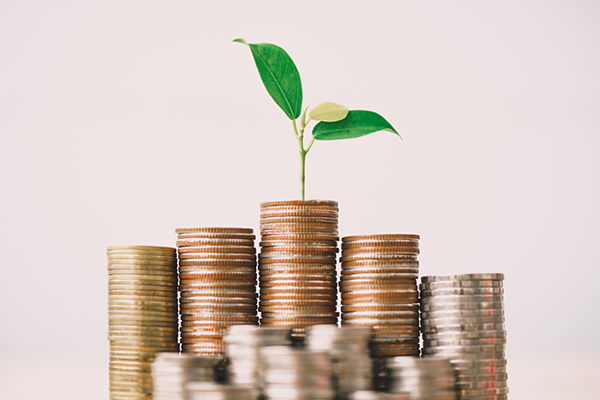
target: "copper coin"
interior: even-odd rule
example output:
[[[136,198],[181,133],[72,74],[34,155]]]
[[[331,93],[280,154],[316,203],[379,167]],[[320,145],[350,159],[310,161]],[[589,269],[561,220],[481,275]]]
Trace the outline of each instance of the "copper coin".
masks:
[[[384,247],[391,248],[395,247],[408,248],[419,248],[419,240],[393,240],[370,240],[348,241],[342,241],[342,249],[374,248]]]
[[[260,295],[270,295],[301,294],[310,295],[320,294],[337,296],[337,289],[334,287],[312,287],[303,285],[299,287],[290,286],[286,287],[268,288],[261,288]]]
[[[370,257],[369,255],[382,256],[394,256],[398,255],[402,256],[409,255],[415,255],[419,254],[419,247],[392,247],[374,246],[370,247],[362,246],[364,247],[348,248],[343,248],[342,253],[343,257],[348,257],[364,255]]]
[[[419,240],[420,236],[417,234],[375,234],[371,235],[361,235],[347,236],[342,238],[342,241],[346,242],[361,241],[368,241],[391,240]]]
[[[269,208],[292,207],[306,207],[310,208],[317,207],[323,207],[338,208],[338,202],[331,200],[283,200],[279,201],[274,201],[264,202],[260,204],[261,209]]]
[[[178,259],[187,261],[192,260],[208,261],[219,260],[236,261],[240,260],[247,261],[254,261],[256,257],[255,254],[235,253],[180,253]]]
[[[342,305],[341,309],[343,313],[347,312],[366,311],[403,311],[418,312],[419,308],[417,304],[383,304],[366,302],[364,303],[357,303],[350,305]]]

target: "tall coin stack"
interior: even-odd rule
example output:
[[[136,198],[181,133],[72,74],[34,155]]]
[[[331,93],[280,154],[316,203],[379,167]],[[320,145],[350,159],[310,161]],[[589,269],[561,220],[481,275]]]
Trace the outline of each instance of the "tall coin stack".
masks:
[[[108,305],[110,356],[109,364],[110,392],[110,400],[118,400],[152,398],[153,386],[151,374],[151,365],[158,352],[178,352],[177,263],[175,248],[165,247],[142,246],[112,246],[107,248],[108,264]]]
[[[223,360],[221,357],[214,357],[198,356],[190,354],[166,353],[160,353],[156,358],[152,364],[152,372],[154,392],[153,400],[187,400],[187,385],[192,382],[216,382],[222,380]]]
[[[224,334],[229,326],[242,324],[257,325],[256,258],[253,230],[249,228],[191,228],[175,230],[178,235],[177,242],[179,262],[181,305],[181,339],[183,352],[204,355],[224,356],[225,352]]]
[[[260,219],[261,240],[260,244],[259,269],[261,327],[288,327],[303,328],[318,324],[337,324],[337,286],[336,265],[338,233],[338,204],[334,201],[282,201],[262,203]]]
[[[456,400],[455,383],[455,376],[454,371],[448,359],[440,358],[395,357],[386,359],[389,379],[389,391],[395,393],[400,393],[409,394],[411,400]]]
[[[506,399],[508,392],[506,366],[507,362],[505,354],[506,335],[503,306],[503,273],[483,273],[446,276],[422,276],[421,291],[421,304],[423,335],[423,355],[448,358],[457,372],[457,388],[460,399]]]
[[[369,353],[368,346],[372,332],[370,327],[349,327],[339,328],[333,325],[317,325],[310,328],[307,333],[306,348],[315,351],[326,351],[330,355],[333,366],[337,394],[344,398],[350,394],[358,391],[372,389],[372,371],[373,367]]]
[[[318,399],[325,400],[334,398],[335,392],[333,385],[333,367],[328,353],[323,351],[313,351],[283,346],[270,346],[262,349],[261,353],[262,375],[265,398],[276,400],[287,399],[291,400]]]
[[[419,236],[410,234],[376,235],[349,236],[342,239],[342,273],[340,283],[342,303],[342,326],[373,326],[374,336],[371,343],[371,357],[414,356],[419,355],[419,315],[417,282],[418,272]]]

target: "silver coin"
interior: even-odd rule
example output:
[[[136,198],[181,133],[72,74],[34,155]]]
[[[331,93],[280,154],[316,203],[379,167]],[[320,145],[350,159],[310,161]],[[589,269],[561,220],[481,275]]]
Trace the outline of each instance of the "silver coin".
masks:
[[[449,310],[427,311],[421,311],[422,319],[432,319],[457,318],[482,317],[501,316],[505,315],[503,309],[488,309],[486,310]]]
[[[470,280],[504,280],[504,273],[472,273],[470,274],[451,275],[443,276],[424,276],[421,278],[422,282],[445,281]]]
[[[429,290],[447,288],[495,288],[493,287],[499,288],[503,287],[503,281],[499,281],[491,280],[488,281],[484,280],[464,280],[454,281],[451,280],[447,281],[441,281],[423,282],[420,284],[421,290]]]
[[[455,305],[469,303],[476,303],[503,302],[503,295],[471,295],[467,296],[461,295],[442,295],[444,296],[422,297],[420,301],[422,305],[446,305],[451,304]]]
[[[423,333],[436,333],[448,331],[454,331],[459,332],[466,331],[470,332],[477,331],[502,330],[505,330],[505,326],[504,323],[471,323],[467,324],[451,324],[447,325],[427,326],[423,326]]]
[[[433,297],[441,295],[500,295],[504,294],[504,289],[499,287],[489,288],[444,288],[428,290],[421,287],[420,291],[421,297]]]
[[[430,312],[449,310],[486,310],[503,309],[505,305],[501,302],[484,302],[480,303],[466,302],[468,303],[463,302],[459,303],[454,303],[440,304],[436,303],[432,304],[424,304],[421,306],[421,310],[426,312]]]
[[[463,316],[459,314],[452,315],[448,314],[444,314],[443,316],[432,318],[426,318],[422,319],[422,327],[437,326],[464,325],[474,324],[495,323],[501,323],[505,322],[505,318],[503,315],[489,316]]]

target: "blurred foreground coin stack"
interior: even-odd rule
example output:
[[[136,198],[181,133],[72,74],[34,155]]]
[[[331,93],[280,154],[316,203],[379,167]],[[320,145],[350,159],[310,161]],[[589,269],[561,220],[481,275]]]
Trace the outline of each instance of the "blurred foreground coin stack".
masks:
[[[189,354],[167,353],[159,353],[152,365],[152,373],[154,392],[153,400],[188,400],[187,393],[188,385],[193,382],[217,382],[223,380],[224,362],[223,358],[217,357],[200,356]],[[216,385],[214,389],[219,389]]]
[[[371,327],[349,327],[339,328],[334,325],[318,325],[308,329],[306,341],[306,348],[313,351],[325,351],[330,357],[333,367],[336,392],[340,398],[345,398],[352,393],[363,390],[369,390],[372,386],[372,371],[373,367],[369,353],[368,347],[372,331]]]
[[[181,339],[183,352],[204,355],[224,356],[225,352],[224,334],[229,326],[242,324],[257,325],[256,258],[253,230],[248,228],[193,228],[189,229],[176,229],[179,258],[181,317]]]
[[[337,284],[336,267],[338,232],[338,204],[334,201],[283,201],[261,203],[260,228],[261,235],[259,264],[261,327],[279,327],[302,328],[318,324],[337,324]]]
[[[373,326],[374,334],[370,347],[372,357],[419,356],[419,312],[417,282],[418,272],[419,236],[408,234],[350,236],[342,238],[342,273],[340,282],[342,321],[342,326]]]
[[[248,388],[255,400],[263,391],[260,358],[261,351],[264,347],[271,346],[292,346],[291,333],[290,328],[259,328],[254,326],[244,325],[234,325],[229,328],[224,338],[226,345],[226,356],[228,363],[228,374],[229,382],[239,387]]]
[[[151,365],[158,352],[178,352],[177,263],[175,248],[147,246],[114,246],[107,249],[108,263],[108,305],[110,356],[109,362],[110,394],[111,400],[141,399],[151,399],[153,387],[151,373]]]
[[[448,359],[438,358],[396,357],[386,359],[386,363],[388,371],[389,387],[389,392],[409,395],[411,400],[456,400],[455,383],[455,376],[454,371]]]
[[[285,346],[271,346],[262,348],[260,361],[262,366],[262,376],[265,398],[274,400],[293,399],[303,400],[308,399],[333,399],[335,395],[335,389],[333,383],[333,369],[329,354],[323,351],[315,351]]]
[[[497,273],[488,274],[470,274],[447,276],[424,276],[421,281],[421,304],[423,335],[423,357],[432,356],[448,358],[457,372],[457,389],[460,399],[506,399],[508,394],[505,351],[506,335],[503,306],[503,274]]]

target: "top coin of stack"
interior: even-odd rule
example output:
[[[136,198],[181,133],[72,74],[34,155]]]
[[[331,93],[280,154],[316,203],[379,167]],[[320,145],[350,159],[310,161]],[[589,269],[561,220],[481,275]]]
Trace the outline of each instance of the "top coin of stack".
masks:
[[[182,351],[205,355],[225,355],[225,345],[223,338],[227,328],[232,325],[247,324],[254,325],[258,324],[257,309],[256,276],[256,254],[253,230],[248,228],[217,228],[208,227],[202,228],[176,229],[179,258],[182,327],[181,331]]]
[[[374,335],[371,345],[371,355],[375,357],[408,356],[419,355],[419,318],[417,280],[418,272],[419,236],[411,234],[386,234],[374,235],[349,236],[342,239],[342,273],[340,284],[342,303],[342,326],[374,326]]]
[[[158,352],[178,352],[177,270],[175,249],[167,247],[143,246],[113,246],[107,248],[108,264],[108,302],[110,355],[109,368],[111,400],[138,399],[152,394],[151,364]]]
[[[334,201],[282,201],[262,203],[260,216],[261,250],[259,257],[259,270],[261,326],[270,327],[306,327],[318,324],[337,324],[337,300],[336,265],[338,233],[338,204]]]
[[[423,332],[423,355],[449,358],[457,373],[457,389],[461,399],[478,399],[483,398],[506,399],[508,393],[505,350],[506,334],[504,323],[503,298],[503,273],[480,273],[448,276],[422,276],[421,291],[421,309]]]

